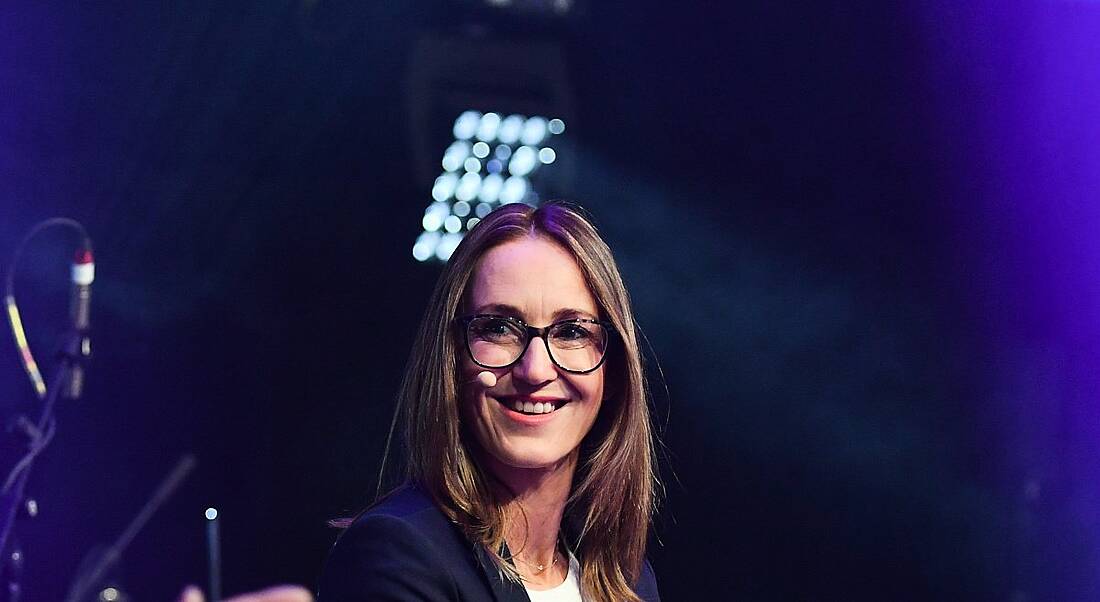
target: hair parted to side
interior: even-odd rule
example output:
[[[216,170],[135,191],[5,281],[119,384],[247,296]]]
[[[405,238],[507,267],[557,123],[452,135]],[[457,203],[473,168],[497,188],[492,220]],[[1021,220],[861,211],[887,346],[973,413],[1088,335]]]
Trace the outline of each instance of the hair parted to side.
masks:
[[[465,432],[459,408],[458,355],[462,351],[452,326],[478,261],[490,248],[524,236],[543,236],[560,244],[575,257],[602,314],[618,331],[605,367],[609,398],[605,400],[593,428],[581,446],[573,489],[567,505],[563,533],[582,564],[582,590],[586,601],[639,601],[631,588],[640,575],[648,533],[658,497],[648,391],[644,376],[636,328],[628,294],[609,248],[578,206],[557,201],[535,208],[522,204],[508,204],[490,213],[467,234],[446,265],[426,310],[404,375],[390,437],[400,427],[404,446],[405,478],[425,488],[448,517],[473,541],[484,545],[504,575],[518,579],[515,569],[500,556],[505,533],[503,503],[475,456],[476,442]]]

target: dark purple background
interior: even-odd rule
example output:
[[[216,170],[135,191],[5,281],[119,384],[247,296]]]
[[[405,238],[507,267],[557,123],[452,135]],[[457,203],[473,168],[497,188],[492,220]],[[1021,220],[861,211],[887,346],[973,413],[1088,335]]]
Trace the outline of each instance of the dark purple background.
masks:
[[[669,388],[656,402],[667,452],[667,496],[651,555],[666,599],[902,599],[1091,600],[1100,595],[1100,437],[1096,365],[1100,352],[1100,2],[1046,0],[981,2],[813,3],[593,3],[564,37],[578,116],[569,125],[578,167],[573,197],[593,210],[619,259]],[[28,556],[27,602],[59,600],[86,549],[115,537],[182,452],[195,451],[200,470],[131,545],[118,578],[136,600],[169,600],[185,582],[204,579],[202,509],[221,509],[228,593],[283,580],[312,584],[334,535],[323,523],[369,502],[395,393],[412,334],[438,270],[410,258],[430,184],[414,177],[402,83],[415,38],[443,21],[434,2],[207,2],[84,6],[32,2],[0,9],[0,255],[7,258],[22,233],[40,219],[63,213],[85,222],[97,243],[96,352],[85,400],[60,407],[58,435],[30,482],[43,514],[18,528]],[[64,320],[66,261],[71,241],[61,234],[40,238],[21,267],[18,290],[33,344],[46,359]],[[10,343],[0,344],[0,407],[5,417],[30,409],[31,394]],[[6,461],[15,439],[4,433]]]

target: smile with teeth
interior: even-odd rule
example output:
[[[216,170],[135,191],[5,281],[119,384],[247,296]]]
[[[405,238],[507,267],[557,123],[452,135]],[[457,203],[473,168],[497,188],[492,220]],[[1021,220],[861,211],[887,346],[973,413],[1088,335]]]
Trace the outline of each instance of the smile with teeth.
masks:
[[[517,412],[525,414],[548,414],[565,405],[566,401],[539,401],[537,402],[518,400],[503,402],[505,406]]]

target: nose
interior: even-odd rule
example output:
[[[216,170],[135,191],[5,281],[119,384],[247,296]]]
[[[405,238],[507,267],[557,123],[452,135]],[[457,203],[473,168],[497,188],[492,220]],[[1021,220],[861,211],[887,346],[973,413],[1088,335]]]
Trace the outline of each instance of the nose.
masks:
[[[512,373],[514,377],[532,384],[539,384],[551,381],[557,378],[558,372],[549,355],[544,341],[539,337],[535,337],[530,342],[524,354],[512,368]]]

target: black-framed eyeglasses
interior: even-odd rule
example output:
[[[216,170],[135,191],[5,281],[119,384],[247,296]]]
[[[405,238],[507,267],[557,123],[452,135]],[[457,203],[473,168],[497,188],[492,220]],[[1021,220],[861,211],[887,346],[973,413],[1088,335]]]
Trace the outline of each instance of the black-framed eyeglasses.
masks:
[[[541,328],[530,326],[518,318],[491,314],[479,314],[455,319],[462,328],[466,348],[473,362],[481,367],[495,369],[507,368],[518,362],[526,352],[533,338],[542,337],[551,361],[564,371],[576,374],[585,374],[597,370],[604,361],[611,338],[615,331],[612,325],[607,321],[579,318],[562,320]]]

